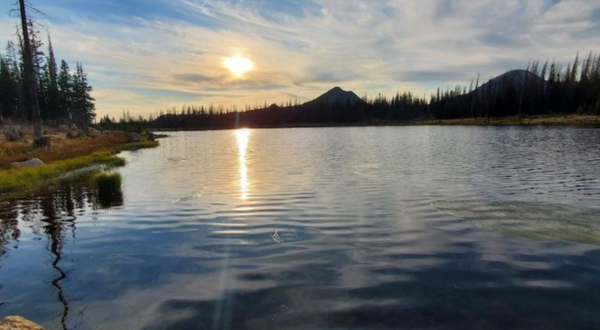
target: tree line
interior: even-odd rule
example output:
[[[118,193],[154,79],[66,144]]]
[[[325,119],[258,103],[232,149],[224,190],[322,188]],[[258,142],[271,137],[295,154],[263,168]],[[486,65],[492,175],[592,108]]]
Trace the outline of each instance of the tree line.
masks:
[[[444,119],[478,117],[533,116],[550,114],[583,113],[600,114],[600,55],[594,55],[591,51],[586,58],[581,60],[578,53],[572,63],[568,63],[564,69],[562,63],[545,61],[542,65],[540,61],[530,62],[525,70],[514,70],[481,84],[479,76],[471,81],[470,86],[457,86],[442,92],[438,89],[436,93],[431,96],[430,107],[430,116],[436,119]]]
[[[174,108],[163,110],[147,118],[141,117],[134,118],[125,111],[120,121],[106,116],[101,119],[99,125],[104,128],[138,130],[146,128],[159,129],[224,129],[240,127],[258,127],[354,125],[403,122],[432,119],[485,118],[516,116],[520,117],[553,114],[584,113],[600,114],[600,55],[590,54],[582,61],[577,53],[574,61],[565,66],[555,61],[533,61],[523,70],[513,70],[485,81],[478,77],[471,80],[470,86],[458,86],[444,90],[439,89],[428,98],[415,96],[410,92],[398,93],[391,98],[380,95],[371,98],[366,96],[359,100],[344,100],[334,103],[326,102],[320,98],[304,103],[290,101],[280,104],[246,107],[244,111],[220,106],[184,105],[180,109]]]
[[[142,130],[146,128],[155,129],[225,129],[241,127],[257,127],[308,126],[314,125],[327,126],[361,124],[394,121],[405,121],[417,119],[426,115],[428,107],[427,99],[413,96],[411,92],[406,92],[389,99],[382,95],[372,98],[364,97],[359,100],[348,100],[332,103],[317,99],[306,103],[301,103],[297,100],[276,104],[251,107],[247,107],[242,111],[233,108],[211,105],[184,105],[180,109],[174,108],[166,109],[150,115],[146,118],[141,116],[134,117],[125,111],[120,119],[111,118],[107,115],[99,119],[98,127],[105,129]]]
[[[92,123],[95,117],[95,101],[90,94],[92,90],[82,64],[77,62],[72,69],[65,60],[61,60],[59,65],[55,56],[50,36],[47,36],[47,48],[45,48],[39,31],[30,19],[27,26],[33,69],[32,74],[36,90],[35,97],[39,106],[41,118],[47,121],[58,123],[75,123],[81,127],[85,127]],[[17,42],[8,41],[4,53],[0,53],[0,122],[5,118],[17,118],[30,121],[34,115],[27,103],[27,97],[32,93],[27,90],[25,66],[24,59],[25,43],[19,32]]]
[[[179,109],[174,108],[163,110],[146,118],[141,117],[135,118],[126,113],[119,121],[106,116],[99,121],[102,128],[133,128],[139,130],[144,128],[165,129],[221,129],[243,127],[318,126],[405,122],[430,119],[483,118],[514,116],[534,116],[551,114],[588,113],[600,114],[600,55],[590,54],[582,61],[578,53],[573,62],[566,65],[553,61],[534,61],[529,63],[526,69],[509,71],[500,76],[483,81],[479,76],[471,81],[470,86],[458,86],[444,90],[439,89],[428,98],[416,96],[409,92],[399,93],[390,98],[381,95],[371,98],[365,96],[360,100],[348,100],[332,103],[317,99],[306,103],[291,101],[281,104],[246,107],[245,111],[219,106],[184,105]]]

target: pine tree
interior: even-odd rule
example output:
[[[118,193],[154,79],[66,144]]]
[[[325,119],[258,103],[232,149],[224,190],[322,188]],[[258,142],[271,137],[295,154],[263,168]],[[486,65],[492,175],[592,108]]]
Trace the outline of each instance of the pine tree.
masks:
[[[57,82],[58,92],[59,90],[58,101],[59,113],[66,118],[73,119],[73,104],[72,99],[73,89],[73,85],[69,66],[66,61],[62,60],[59,73],[58,72]]]
[[[47,72],[47,81],[46,96],[47,108],[46,110],[50,118],[63,118],[67,117],[67,113],[63,113],[60,104],[60,99],[58,83],[58,69],[53,49],[52,43],[49,36],[48,38],[48,54],[46,66]]]
[[[0,124],[3,120],[3,116],[11,116],[16,111],[17,101],[17,85],[16,83],[11,75],[7,61],[0,55]]]
[[[87,75],[84,71],[81,63],[77,63],[76,70],[72,77],[73,85],[73,119],[77,122],[80,127],[87,127],[92,122],[95,117],[95,109],[94,100],[90,94],[92,87],[88,85]]]

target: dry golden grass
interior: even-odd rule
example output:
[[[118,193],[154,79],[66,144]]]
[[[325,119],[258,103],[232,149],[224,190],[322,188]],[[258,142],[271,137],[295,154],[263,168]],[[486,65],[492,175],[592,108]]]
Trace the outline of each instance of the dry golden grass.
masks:
[[[125,160],[116,156],[119,151],[158,147],[158,141],[143,141],[135,143],[123,143],[122,134],[112,134],[106,138],[71,140],[64,143],[60,143],[56,149],[40,150],[34,155],[42,160],[51,159],[46,165],[37,167],[12,168],[8,166],[0,170],[0,200],[19,197],[52,183],[59,181],[64,174],[72,171],[89,167],[93,165],[104,165],[104,168],[111,168],[125,165]],[[85,179],[94,174],[99,169],[92,169],[78,175],[78,179]]]
[[[97,134],[94,138],[87,138],[67,139],[64,132],[59,132],[57,127],[47,126],[43,128],[46,134],[51,136],[52,145],[49,149],[34,148],[32,144],[32,127],[26,123],[15,121],[7,121],[4,125],[0,125],[0,200],[14,198],[28,193],[61,179],[62,175],[71,171],[101,164],[106,168],[110,168],[125,165],[125,160],[116,156],[119,151],[157,147],[159,142],[144,140],[137,143],[128,143],[128,134],[121,132],[106,132]],[[26,142],[6,142],[2,133],[4,126],[19,125],[24,136]],[[47,164],[39,167],[12,168],[11,163],[33,158],[38,158]],[[87,171],[81,178],[89,177],[95,171]]]
[[[60,136],[53,136],[52,141],[52,147],[48,149],[35,149],[30,143],[20,142],[0,142],[0,166],[6,166],[14,162],[32,158],[39,158],[45,163],[87,155],[99,149],[110,147],[127,142],[127,134],[120,132],[108,132],[104,134],[100,134],[93,138],[66,139]]]

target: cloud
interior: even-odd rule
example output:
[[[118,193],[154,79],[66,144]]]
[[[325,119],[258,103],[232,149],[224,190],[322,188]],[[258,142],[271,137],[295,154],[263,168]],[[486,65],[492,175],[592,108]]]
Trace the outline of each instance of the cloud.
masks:
[[[85,1],[61,0],[47,8],[52,14],[47,23],[58,55],[71,62],[82,61],[96,92],[98,112],[119,115],[123,109],[145,113],[185,103],[236,105],[282,102],[292,97],[307,101],[335,85],[354,90],[358,95],[383,93],[389,95],[407,89],[420,94],[442,87],[466,84],[479,73],[487,78],[515,68],[525,68],[529,59],[570,61],[577,52],[600,51],[600,3],[596,0],[477,0],[425,0],[418,2],[410,0],[317,0],[305,1],[241,0],[153,0],[138,11],[136,5],[111,1],[101,4]],[[234,79],[222,65],[223,58],[235,55],[249,57],[257,68],[243,79]],[[8,31],[13,29],[14,22],[0,21],[0,37],[14,39]],[[121,90],[129,93],[126,100],[111,98],[104,90]]]

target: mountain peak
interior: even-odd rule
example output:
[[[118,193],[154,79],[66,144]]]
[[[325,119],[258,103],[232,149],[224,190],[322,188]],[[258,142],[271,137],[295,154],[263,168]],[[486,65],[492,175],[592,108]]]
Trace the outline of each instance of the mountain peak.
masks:
[[[501,88],[511,86],[515,88],[518,92],[524,88],[524,84],[529,83],[537,83],[545,81],[543,78],[532,72],[527,70],[518,69],[506,72],[501,75],[491,79],[487,82],[483,84],[477,89],[473,92],[482,93],[488,88],[490,88],[491,92],[494,93],[498,92]]]
[[[322,102],[330,104],[347,102],[354,103],[362,100],[354,93],[350,91],[346,91],[341,88],[337,86],[327,92],[314,100],[317,101]]]

